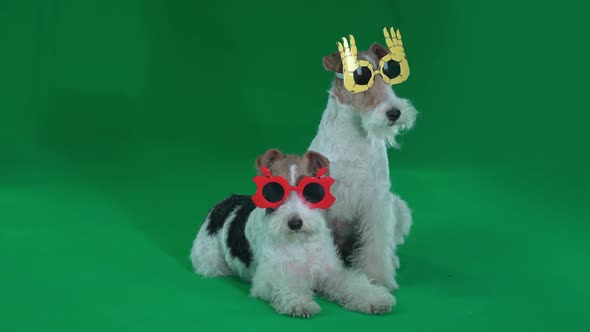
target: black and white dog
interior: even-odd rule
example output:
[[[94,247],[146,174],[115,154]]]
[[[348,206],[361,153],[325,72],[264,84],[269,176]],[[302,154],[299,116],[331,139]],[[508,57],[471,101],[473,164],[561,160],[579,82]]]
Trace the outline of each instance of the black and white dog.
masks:
[[[295,317],[309,317],[321,311],[319,305],[313,300],[314,292],[338,303],[348,309],[370,314],[382,314],[390,311],[395,302],[394,298],[385,287],[372,284],[365,274],[344,267],[325,219],[325,207],[317,208],[332,197],[329,191],[329,161],[321,154],[309,150],[304,156],[283,154],[279,150],[271,149],[256,159],[259,183],[257,195],[264,203],[255,202],[256,196],[232,195],[223,200],[210,210],[194,241],[190,256],[195,272],[206,277],[236,275],[252,284],[251,295],[269,302],[277,312]]]

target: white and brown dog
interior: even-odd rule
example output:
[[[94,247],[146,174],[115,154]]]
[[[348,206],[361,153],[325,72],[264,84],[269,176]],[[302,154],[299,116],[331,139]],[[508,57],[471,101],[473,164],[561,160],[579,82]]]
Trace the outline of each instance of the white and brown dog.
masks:
[[[346,268],[339,256],[325,218],[325,208],[333,203],[333,199],[326,203],[326,183],[321,173],[329,174],[329,161],[321,154],[309,151],[302,156],[284,154],[275,149],[270,149],[256,160],[258,190],[255,195],[232,195],[216,204],[209,212],[197,235],[190,253],[190,258],[195,271],[205,277],[236,275],[252,283],[251,295],[269,302],[277,312],[295,317],[309,317],[320,311],[320,306],[313,300],[314,290],[329,299],[337,302],[348,309],[369,314],[380,314],[389,312],[394,304],[395,299],[385,287],[372,284],[365,274]]]
[[[352,94],[344,85],[342,56],[338,51],[323,58],[323,64],[326,70],[334,72],[335,78],[329,93],[329,99],[321,120],[317,134],[308,149],[322,154],[330,160],[331,175],[336,181],[332,189],[334,195],[339,198],[327,212],[327,219],[333,231],[333,236],[347,264],[363,272],[374,282],[391,290],[398,289],[395,273],[399,263],[396,253],[396,246],[404,242],[404,238],[409,232],[412,221],[410,209],[404,201],[390,192],[391,186],[387,150],[389,146],[397,147],[396,136],[403,131],[413,127],[417,113],[415,109],[407,99],[399,98],[381,76],[375,74],[373,84],[367,91]],[[368,61],[376,69],[380,60],[392,52],[378,43],[374,43],[369,50],[358,53],[358,59]],[[359,70],[359,76],[367,74]]]

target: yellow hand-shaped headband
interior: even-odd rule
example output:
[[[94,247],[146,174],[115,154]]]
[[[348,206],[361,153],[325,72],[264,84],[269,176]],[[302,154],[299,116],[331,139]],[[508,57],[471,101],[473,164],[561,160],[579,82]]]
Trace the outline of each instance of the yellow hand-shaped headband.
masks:
[[[354,37],[349,34],[350,42],[350,47],[346,38],[342,38],[343,44],[339,42],[337,43],[341,58],[343,67],[343,74],[337,73],[337,77],[344,79],[344,86],[349,92],[356,93],[366,91],[373,85],[375,75],[381,75],[385,83],[391,85],[401,83],[408,79],[410,72],[406,58],[401,37],[400,31],[397,29],[397,37],[393,27],[391,29],[391,36],[386,27],[383,30],[386,42],[390,52],[379,60],[379,68],[375,70],[370,62],[357,59],[357,49]]]

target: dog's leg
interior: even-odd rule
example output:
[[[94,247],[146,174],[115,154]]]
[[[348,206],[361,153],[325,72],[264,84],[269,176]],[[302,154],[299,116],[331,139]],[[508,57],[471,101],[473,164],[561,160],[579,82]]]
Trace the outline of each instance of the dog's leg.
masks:
[[[390,290],[394,290],[398,288],[395,278],[395,270],[394,266],[395,260],[395,215],[392,208],[393,201],[393,197],[391,193],[376,194],[372,199],[373,203],[365,212],[365,214],[359,221],[359,234],[360,246],[357,250],[352,260],[354,266],[358,268],[365,273],[372,281],[385,287]]]
[[[193,243],[190,254],[190,258],[194,271],[204,277],[211,277],[231,275],[232,272],[224,257],[223,250],[220,240],[221,232],[212,235],[208,233],[207,226],[210,221],[208,217],[205,222],[201,227]]]
[[[266,301],[279,313],[295,317],[301,317],[308,318],[320,312],[320,306],[313,299],[313,289],[308,279],[287,266],[267,263],[259,265],[254,275],[252,281],[251,295]]]
[[[329,275],[327,275],[320,288],[320,292],[327,298],[338,303],[347,309],[362,312],[368,314],[381,314],[390,312],[396,302],[394,296],[383,286],[371,284],[370,280],[362,273],[353,269],[348,269],[340,268],[335,270]]]

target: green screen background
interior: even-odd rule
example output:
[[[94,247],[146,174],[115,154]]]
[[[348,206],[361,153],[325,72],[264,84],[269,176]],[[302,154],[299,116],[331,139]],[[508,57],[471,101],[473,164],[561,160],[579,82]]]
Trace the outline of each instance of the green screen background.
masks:
[[[587,12],[573,1],[309,1],[285,2],[127,0],[45,1],[24,0],[0,2],[0,329],[6,331],[214,331],[338,330],[447,331],[588,331],[589,269],[588,153]],[[353,32],[361,50],[382,39],[382,28],[393,25],[401,30],[412,73],[409,81],[394,87],[399,96],[410,98],[420,113],[415,129],[402,137],[402,149],[389,151],[394,190],[409,202],[415,217],[412,233],[400,251],[398,305],[392,314],[378,318],[350,312],[321,299],[322,313],[310,320],[295,320],[275,314],[268,304],[248,297],[248,285],[233,279],[203,279],[189,271],[188,254],[192,241],[209,207],[229,193],[252,193],[253,160],[271,146],[288,153],[303,153],[317,130],[332,77],[320,64],[323,56],[335,51],[338,39]]]

